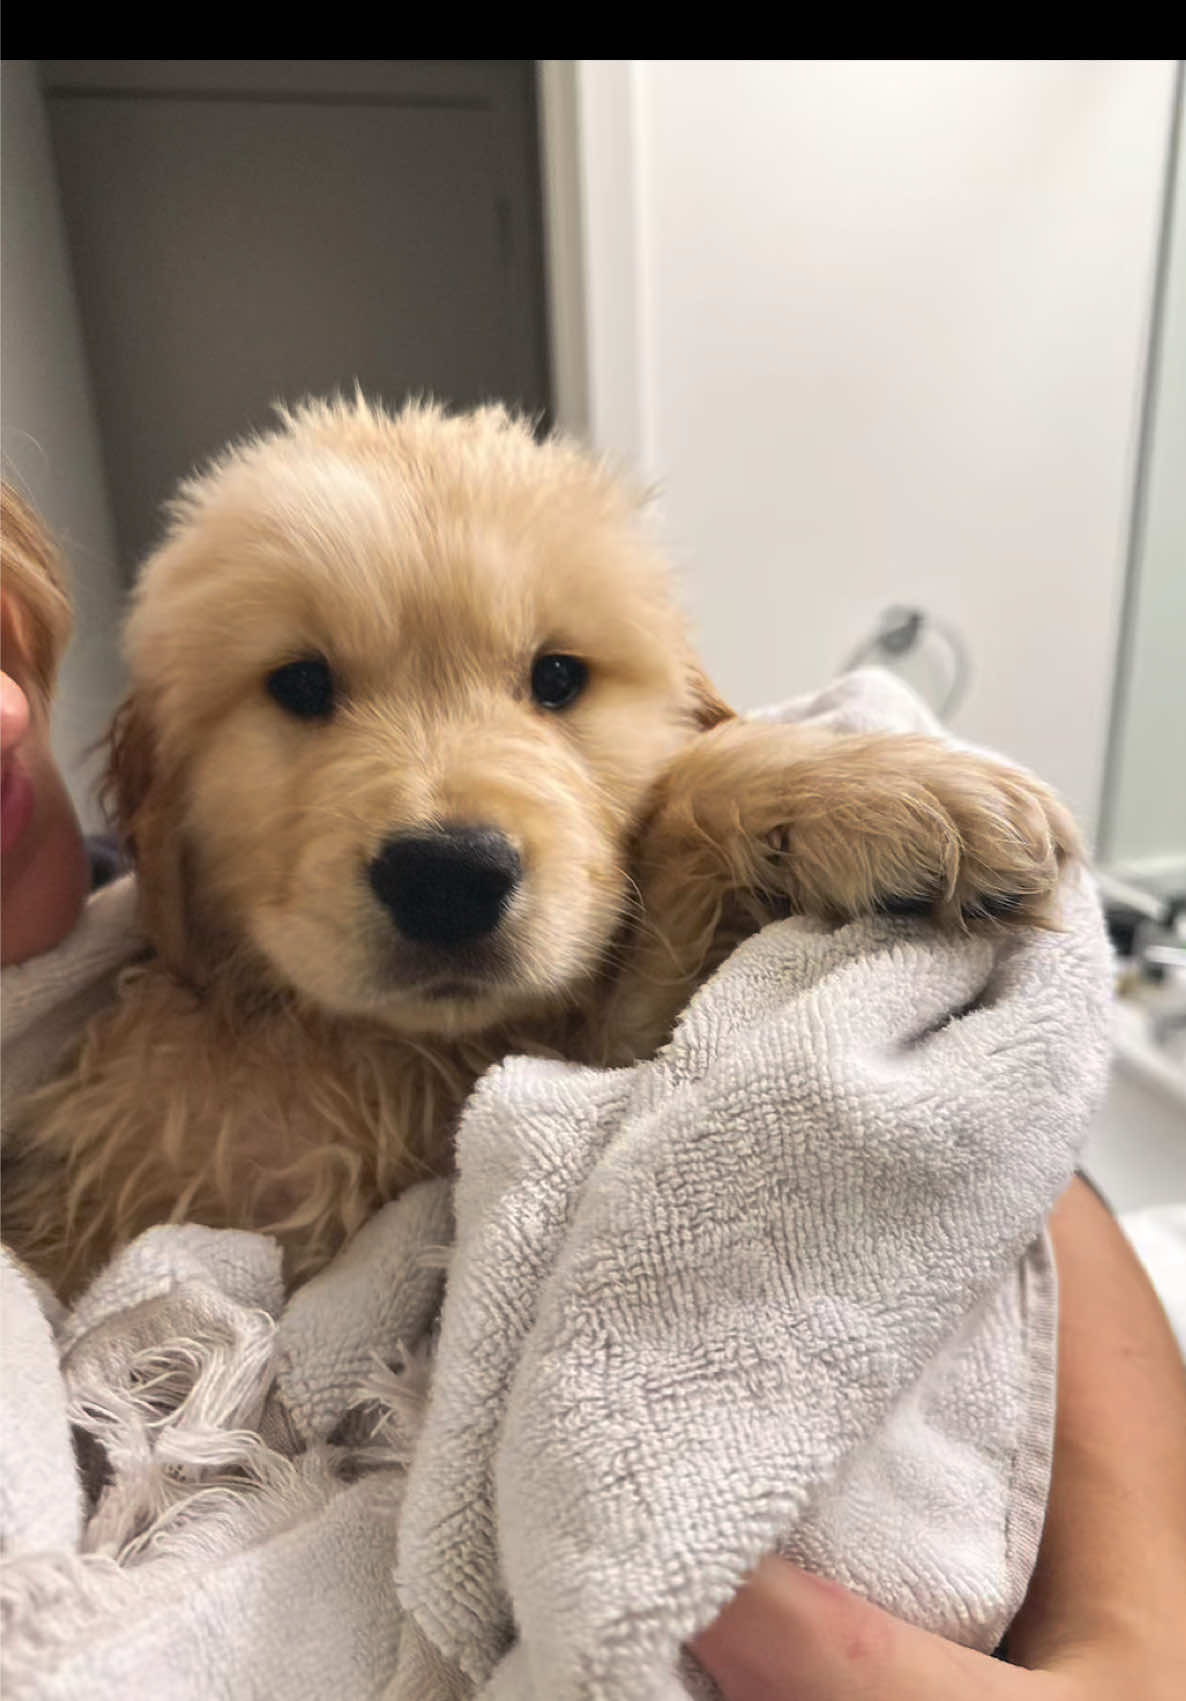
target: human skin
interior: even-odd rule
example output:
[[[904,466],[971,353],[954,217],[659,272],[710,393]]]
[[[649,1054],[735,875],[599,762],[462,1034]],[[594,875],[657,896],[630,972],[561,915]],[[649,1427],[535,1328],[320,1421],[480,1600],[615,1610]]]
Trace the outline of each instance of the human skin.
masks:
[[[77,817],[51,749],[49,704],[35,680],[22,635],[19,613],[8,596],[0,599],[0,631],[3,647],[3,670],[0,674],[0,959],[4,966],[22,963],[56,946],[74,927],[86,898],[90,879],[88,861]]]
[[[1186,1368],[1154,1292],[1117,1223],[1089,1187],[1076,1180],[1053,1212],[1051,1227],[1060,1279],[1059,1388],[1051,1493],[1037,1566],[1026,1600],[1008,1635],[1009,1664],[972,1652],[900,1622],[847,1591],[774,1557],[764,1560],[712,1626],[692,1646],[729,1701],[1024,1701],[1179,1701],[1186,1684]]]

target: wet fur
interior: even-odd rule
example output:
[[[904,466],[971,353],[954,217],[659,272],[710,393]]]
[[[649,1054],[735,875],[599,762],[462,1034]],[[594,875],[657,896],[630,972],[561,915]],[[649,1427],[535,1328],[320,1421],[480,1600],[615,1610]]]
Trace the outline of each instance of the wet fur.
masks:
[[[651,1053],[664,1041],[687,997],[738,940],[774,916],[801,911],[840,921],[890,903],[916,905],[950,926],[1042,924],[1076,832],[1064,810],[1032,776],[921,737],[843,736],[734,718],[699,667],[634,492],[564,440],[542,443],[499,408],[454,418],[421,406],[391,417],[359,401],[307,405],[182,488],[166,539],[143,573],[126,637],[132,689],[112,735],[111,786],[117,818],[134,851],[152,957],[127,972],[116,1006],[92,1024],[71,1074],[30,1101],[18,1126],[6,1190],[6,1236],[66,1293],[145,1225],[180,1217],[277,1233],[294,1279],[316,1270],[377,1207],[419,1177],[448,1170],[455,1117],[478,1074],[514,1050],[617,1065]],[[365,863],[392,832],[452,822],[494,826],[514,841],[527,875],[463,999],[434,996],[432,954],[401,941],[364,880]],[[270,668],[314,650],[331,658],[341,697],[328,724],[294,721],[263,690]],[[527,686],[539,650],[574,652],[589,663],[589,689],[569,710],[541,711]]]

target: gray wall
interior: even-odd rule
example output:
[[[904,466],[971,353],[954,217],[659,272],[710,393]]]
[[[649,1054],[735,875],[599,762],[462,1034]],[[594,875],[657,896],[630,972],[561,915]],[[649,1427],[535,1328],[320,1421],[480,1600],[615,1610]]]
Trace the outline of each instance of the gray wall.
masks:
[[[2,69],[2,168],[3,172],[2,319],[3,414],[2,437],[4,476],[33,501],[60,540],[71,572],[76,608],[76,635],[68,654],[55,713],[54,744],[85,826],[92,829],[100,821],[93,792],[102,759],[86,753],[104,731],[124,683],[116,639],[124,586],[115,557],[112,525],[45,118],[33,61],[6,61]]]

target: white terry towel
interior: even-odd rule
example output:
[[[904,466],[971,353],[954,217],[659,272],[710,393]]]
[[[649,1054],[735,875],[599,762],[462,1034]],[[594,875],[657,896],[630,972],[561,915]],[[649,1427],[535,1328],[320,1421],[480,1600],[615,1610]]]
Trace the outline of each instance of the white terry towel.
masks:
[[[901,921],[825,931],[789,922],[750,942],[697,998],[674,1044],[656,1063],[608,1074],[516,1059],[481,1085],[461,1132],[455,1243],[434,1397],[419,1442],[414,1440],[453,1212],[448,1183],[424,1184],[381,1211],[329,1268],[284,1304],[277,1249],[266,1237],[180,1225],[149,1230],[61,1317],[11,1263],[0,1266],[6,1358],[0,1429],[0,1637],[5,1692],[26,1701],[369,1697],[454,1695],[654,1697],[685,1693],[678,1647],[728,1597],[750,1562],[775,1544],[913,1618],[981,1647],[996,1640],[1028,1578],[1044,1501],[1053,1387],[1054,1293],[1037,1225],[1062,1184],[1102,1078],[1107,1045],[1107,952],[1093,899],[1079,886],[1068,891],[1067,931],[990,947]],[[34,1085],[136,944],[130,884],[96,896],[68,957],[5,974],[5,1060]],[[928,728],[910,694],[866,673],[795,709],[844,727]],[[406,1462],[416,1448],[398,1578],[411,1618],[401,1623],[392,1568]],[[91,1438],[89,1479],[84,1497],[69,1438],[70,1422]]]
[[[0,1684],[13,1701],[273,1701],[374,1701],[394,1670],[401,1623],[391,1567],[404,1470],[422,1400],[416,1368],[397,1344],[427,1331],[441,1277],[420,1270],[424,1249],[449,1228],[448,1183],[423,1184],[380,1213],[343,1256],[284,1307],[278,1246],[267,1236],[181,1224],[150,1229],[119,1255],[60,1320],[55,1341],[34,1292],[5,1253],[0,1258],[7,1354],[0,1448]],[[85,1489],[69,1442],[69,1421],[88,1439]],[[353,1432],[353,1444],[329,1442],[334,1429]]]
[[[433,1391],[406,1490],[397,1564],[400,1597],[409,1616],[391,1701],[471,1694],[524,1701],[647,1701],[688,1692],[680,1644],[710,1622],[760,1556],[776,1548],[921,1625],[985,1650],[995,1645],[1025,1592],[1040,1532],[1049,1465],[1054,1392],[1055,1297],[1042,1220],[1065,1184],[1105,1081],[1109,1048],[1110,953],[1090,881],[1075,874],[1064,887],[1064,930],[986,939],[945,937],[919,922],[871,920],[830,931],[800,919],[774,925],[742,947],[693,1001],[668,1048],[653,1062],[610,1073],[523,1058],[506,1062],[481,1081],[459,1130],[456,1229]]]
[[[145,948],[137,917],[135,880],[130,874],[92,894],[74,931],[59,946],[26,963],[3,969],[0,1014],[4,1066],[0,1078],[0,1128],[6,1126],[13,1110],[25,1095],[50,1079],[81,1036],[88,1021],[115,998],[117,973]]]

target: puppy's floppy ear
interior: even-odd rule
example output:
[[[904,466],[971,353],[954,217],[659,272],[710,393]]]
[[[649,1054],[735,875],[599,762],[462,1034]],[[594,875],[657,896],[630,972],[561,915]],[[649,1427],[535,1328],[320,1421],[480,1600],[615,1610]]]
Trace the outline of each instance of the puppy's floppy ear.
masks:
[[[198,931],[194,924],[192,883],[181,820],[183,798],[181,776],[170,772],[162,760],[150,708],[143,697],[134,693],[118,709],[110,731],[108,764],[102,790],[103,804],[129,850],[137,872],[142,915],[149,939],[163,960],[187,979],[201,981]]]
[[[687,674],[691,699],[693,721],[697,731],[706,731],[736,717],[735,712],[724,702],[699,662],[690,659]]]

